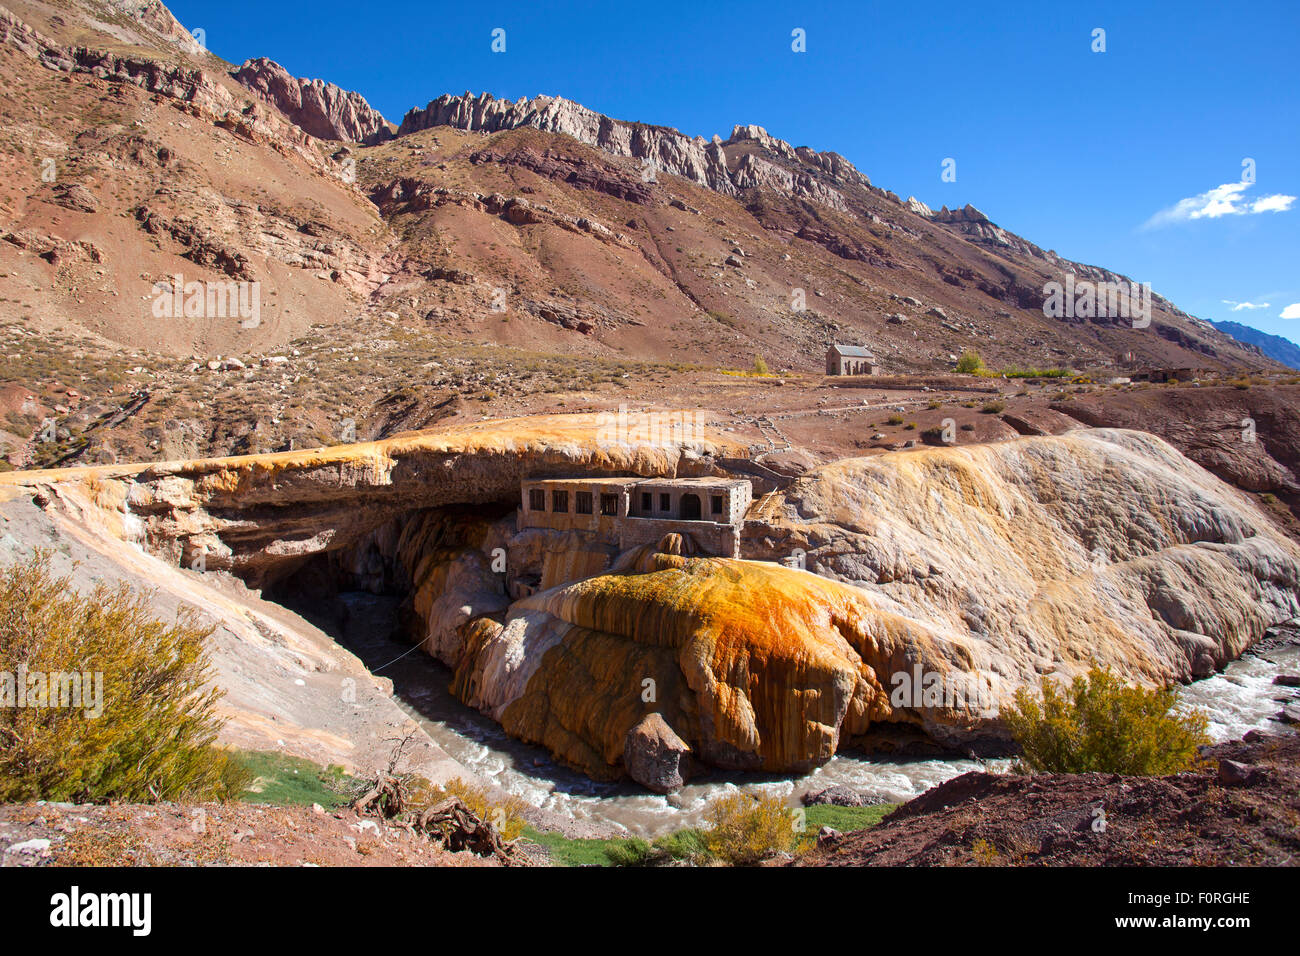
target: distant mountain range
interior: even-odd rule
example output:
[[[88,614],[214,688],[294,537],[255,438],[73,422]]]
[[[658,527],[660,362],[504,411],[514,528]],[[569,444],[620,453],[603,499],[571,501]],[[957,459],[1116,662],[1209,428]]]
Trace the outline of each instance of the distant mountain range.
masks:
[[[1220,331],[1244,343],[1257,347],[1267,357],[1295,369],[1300,369],[1300,347],[1285,337],[1272,334],[1232,321],[1215,321],[1211,323]]]

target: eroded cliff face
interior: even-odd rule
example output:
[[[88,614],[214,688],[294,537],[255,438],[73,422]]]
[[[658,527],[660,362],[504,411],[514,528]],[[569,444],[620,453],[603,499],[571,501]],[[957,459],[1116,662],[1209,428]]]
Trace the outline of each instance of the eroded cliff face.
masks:
[[[647,714],[659,712],[698,759],[723,768],[797,772],[826,761],[841,746],[877,744],[911,730],[956,748],[1002,738],[997,710],[1019,689],[1050,673],[1065,679],[1098,663],[1141,683],[1168,684],[1210,674],[1258,639],[1269,626],[1300,613],[1300,552],[1240,495],[1151,435],[1104,430],[969,448],[947,448],[836,463],[801,480],[783,497],[784,518],[750,528],[748,552],[769,558],[802,550],[809,572],[766,562],[704,558],[649,551],[620,562],[616,570],[517,601],[503,624],[482,617],[465,630],[453,690],[516,736],[539,743],[593,776],[619,776],[628,732]]]
[[[411,433],[380,441],[272,454],[161,463],[18,472],[0,475],[0,485],[27,486],[90,523],[181,564],[231,572],[258,587],[292,573],[313,556],[349,548],[396,517],[457,505],[516,504],[522,478],[583,474],[592,475],[701,476],[726,474],[717,462],[748,454],[746,449],[725,436],[702,428],[696,439],[676,444],[643,440],[635,422],[620,433],[600,414],[578,414],[498,420]]]
[[[802,552],[809,570],[868,590],[888,610],[915,621],[939,647],[968,646],[975,652],[974,664],[1018,683],[1038,673],[1073,674],[1096,662],[1148,682],[1167,683],[1205,676],[1249,646],[1268,626],[1297,614],[1297,549],[1242,495],[1152,435],[1121,430],[1080,430],[1061,436],[837,462],[799,480],[784,495],[781,519],[748,527],[745,552]]]
[[[888,715],[887,695],[882,684],[903,633],[873,611],[869,597],[853,588],[773,564],[657,553],[630,573],[597,576],[516,602],[504,627],[482,621],[471,631],[452,687],[460,698],[492,715],[512,734],[545,745],[561,759],[599,777],[621,774],[627,733],[647,714],[659,713],[702,762],[734,770],[803,771],[830,759],[838,747],[842,726],[882,719]]]
[[[965,749],[1003,741],[997,710],[1019,689],[1050,673],[1066,679],[1099,663],[1132,680],[1164,685],[1207,675],[1241,653],[1270,626],[1300,614],[1300,550],[1242,495],[1153,435],[1121,430],[1085,430],[987,445],[925,449],[823,465],[772,496],[745,526],[741,560],[702,556],[679,534],[619,556],[567,532],[516,531],[513,511],[521,477],[543,474],[716,474],[737,450],[713,435],[685,447],[602,443],[594,415],[490,423],[311,452],[142,467],[3,475],[0,484],[26,485],[87,524],[189,565],[197,553],[255,583],[324,573],[320,587],[402,594],[406,635],[454,670],[453,693],[498,720],[511,735],[537,743],[593,777],[616,778],[634,764],[656,780],[676,778],[678,757],[729,769],[795,772],[819,765],[843,747],[891,747],[906,739]],[[512,601],[512,582],[525,574],[542,590]],[[637,736],[651,713],[663,720]],[[640,739],[659,749],[641,755]]]
[[[237,81],[259,94],[275,106],[300,128],[316,138],[371,144],[385,140],[391,135],[387,122],[360,94],[317,79],[295,78],[279,64],[265,57],[247,60],[233,75]]]

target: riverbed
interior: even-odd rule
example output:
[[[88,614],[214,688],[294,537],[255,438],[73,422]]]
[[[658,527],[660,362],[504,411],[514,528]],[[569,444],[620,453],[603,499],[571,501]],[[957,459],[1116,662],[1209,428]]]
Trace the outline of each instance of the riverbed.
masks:
[[[345,644],[374,670],[394,681],[394,698],[448,754],[474,774],[538,808],[602,831],[649,837],[701,823],[708,802],[737,789],[779,796],[795,803],[800,795],[841,783],[876,802],[903,802],[946,780],[969,771],[1007,772],[1010,760],[940,759],[898,760],[842,753],[812,772],[796,777],[717,772],[694,779],[677,793],[665,796],[652,794],[632,783],[599,783],[554,762],[544,749],[509,738],[495,721],[457,701],[447,689],[452,674],[444,665],[387,637],[392,608],[384,599],[366,595],[339,595],[354,611],[341,635]],[[1281,709],[1276,699],[1294,692],[1271,684],[1275,674],[1300,672],[1300,645],[1286,640],[1266,640],[1220,673],[1180,689],[1182,703],[1203,709],[1210,718],[1209,733],[1214,740],[1236,739],[1252,728],[1279,728],[1269,718]]]

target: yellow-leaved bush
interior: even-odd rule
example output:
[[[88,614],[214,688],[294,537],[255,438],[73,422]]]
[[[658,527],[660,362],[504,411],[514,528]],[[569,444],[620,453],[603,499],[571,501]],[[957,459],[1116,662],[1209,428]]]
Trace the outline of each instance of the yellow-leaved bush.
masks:
[[[1126,685],[1108,670],[1092,668],[1086,676],[1077,676],[1067,688],[1044,677],[1039,695],[1024,687],[1016,695],[1014,704],[1002,711],[1001,717],[1023,752],[1023,762],[1034,771],[1066,773],[1102,772],[1129,775],[1156,775],[1176,773],[1191,768],[1197,760],[1199,746],[1209,743],[1206,715],[1198,710],[1179,711],[1175,690]]]
[[[207,686],[209,665],[202,643],[211,630],[197,625],[194,612],[184,609],[171,625],[154,617],[145,595],[135,594],[124,583],[114,588],[101,584],[85,596],[77,593],[69,579],[52,574],[47,552],[0,570],[0,802],[39,800],[83,802],[230,799],[245,790],[248,774],[214,743],[222,722],[214,711],[221,692]]]
[[[744,793],[736,793],[716,799],[707,808],[706,817],[711,826],[702,833],[703,843],[710,854],[720,861],[733,865],[753,865],[769,854],[788,852],[794,848],[798,834],[795,814],[783,801],[775,797],[757,798]]]

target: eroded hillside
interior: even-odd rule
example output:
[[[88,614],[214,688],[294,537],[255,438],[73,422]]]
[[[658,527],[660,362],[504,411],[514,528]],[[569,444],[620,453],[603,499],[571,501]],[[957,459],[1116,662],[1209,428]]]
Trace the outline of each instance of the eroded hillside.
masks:
[[[1277,370],[1262,356],[1155,295],[1149,326],[1118,318],[1050,319],[1043,315],[1044,286],[1051,281],[1124,279],[1104,269],[1072,263],[1004,230],[974,208],[934,211],[888,192],[838,154],[792,145],[751,124],[705,142],[671,129],[605,117],[556,96],[507,103],[484,96],[441,96],[395,125],[358,95],[322,80],[293,77],[269,59],[230,65],[201,47],[160,3],[11,1],[0,16],[0,321],[4,326],[0,439],[7,461],[20,467],[279,450],[385,435],[438,422],[616,405],[633,394],[674,406],[703,380],[764,363],[797,378],[819,372],[828,342],[856,342],[874,350],[886,372],[947,371],[965,348],[977,349],[991,365],[1112,370],[1118,354],[1137,366]],[[237,290],[256,314],[186,305],[188,283]]]

